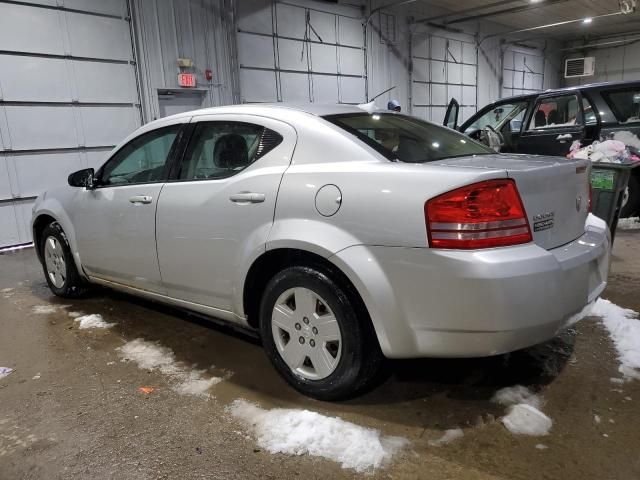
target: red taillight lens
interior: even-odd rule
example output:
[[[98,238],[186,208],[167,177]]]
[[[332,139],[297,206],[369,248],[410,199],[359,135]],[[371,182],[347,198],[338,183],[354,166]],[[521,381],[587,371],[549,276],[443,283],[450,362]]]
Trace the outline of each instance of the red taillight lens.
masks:
[[[532,241],[532,235],[523,205],[514,181],[510,179],[500,179],[481,182],[467,186],[445,193],[426,202],[424,207],[429,245],[434,248],[461,249],[472,249],[498,247],[526,243]]]

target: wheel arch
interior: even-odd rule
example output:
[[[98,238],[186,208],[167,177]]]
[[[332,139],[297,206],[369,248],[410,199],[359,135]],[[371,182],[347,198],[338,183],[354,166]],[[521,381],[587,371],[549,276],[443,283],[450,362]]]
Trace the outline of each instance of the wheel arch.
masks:
[[[243,308],[248,324],[254,328],[259,328],[259,315],[260,303],[267,284],[272,277],[285,268],[296,265],[314,266],[321,269],[331,275],[333,279],[341,284],[349,294],[361,314],[365,316],[366,321],[373,327],[367,308],[360,293],[345,273],[336,265],[326,258],[316,253],[297,248],[276,248],[265,252],[254,261],[249,269],[245,278],[243,290]]]

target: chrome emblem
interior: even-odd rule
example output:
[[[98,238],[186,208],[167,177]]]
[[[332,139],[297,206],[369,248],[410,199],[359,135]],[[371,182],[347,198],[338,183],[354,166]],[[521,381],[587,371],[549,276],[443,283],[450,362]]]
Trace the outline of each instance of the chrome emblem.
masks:
[[[576,197],[576,204],[575,202],[576,211],[580,211],[582,201],[582,197],[581,196],[577,196],[579,197]]]

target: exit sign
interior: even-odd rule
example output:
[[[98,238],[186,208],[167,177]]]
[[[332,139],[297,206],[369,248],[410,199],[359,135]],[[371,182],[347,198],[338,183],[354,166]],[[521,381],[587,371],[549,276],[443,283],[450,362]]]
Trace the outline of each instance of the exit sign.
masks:
[[[180,73],[178,76],[178,82],[179,86],[184,87],[195,87],[196,85],[196,79],[195,74],[191,73]]]

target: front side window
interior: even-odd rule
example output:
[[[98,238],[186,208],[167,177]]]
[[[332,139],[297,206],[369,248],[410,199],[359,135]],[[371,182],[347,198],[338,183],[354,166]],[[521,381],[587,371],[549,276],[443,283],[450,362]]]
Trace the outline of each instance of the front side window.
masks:
[[[629,123],[640,122],[640,88],[636,88],[634,89],[630,89],[606,92],[602,92],[602,96],[606,100],[617,119],[621,123]]]
[[[110,186],[143,183],[151,183],[163,180],[165,168],[172,146],[182,125],[174,125],[147,133],[131,141],[117,152],[105,165],[100,176],[100,184],[104,186]]]
[[[376,150],[390,160],[397,160],[408,163],[424,163],[454,157],[490,154],[494,151],[459,133],[443,127],[422,121],[416,118],[402,115],[381,113],[355,113],[326,116],[325,119],[354,135],[368,145]]]
[[[565,95],[563,96],[545,98],[539,101],[535,108],[528,127],[529,130],[534,130],[563,127],[571,126],[581,124],[581,113],[577,95]]]
[[[178,180],[195,180],[225,178],[240,172],[280,143],[283,139],[279,134],[262,126],[243,122],[198,122],[189,143],[185,157],[178,174]]]
[[[482,115],[465,129],[465,133],[470,133],[490,127],[499,132],[508,122],[510,131],[519,131],[521,127],[522,119],[528,105],[526,101],[501,104],[491,109]]]

